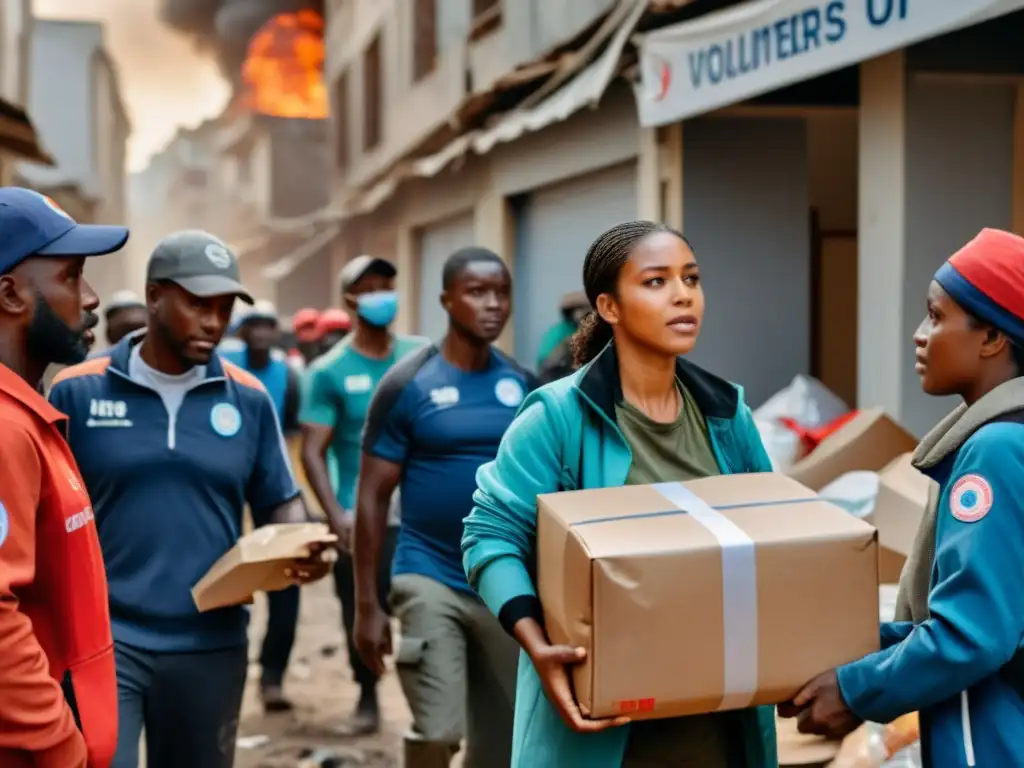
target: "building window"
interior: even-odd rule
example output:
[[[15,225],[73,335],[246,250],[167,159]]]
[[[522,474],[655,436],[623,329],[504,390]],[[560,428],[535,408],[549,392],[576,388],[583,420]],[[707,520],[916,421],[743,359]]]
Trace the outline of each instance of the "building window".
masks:
[[[437,36],[437,0],[414,0],[413,37],[413,81],[417,82],[434,70],[437,60],[438,53]]]
[[[382,93],[381,38],[378,33],[364,54],[363,69],[364,111],[363,136],[363,150],[369,150],[374,148],[381,142],[382,106]]]
[[[348,73],[346,70],[336,79],[333,98],[333,120],[336,167],[343,172],[348,168],[350,157],[350,146],[348,84]]]
[[[484,37],[499,27],[502,20],[502,0],[473,0],[473,19],[470,27],[469,36],[470,41]]]

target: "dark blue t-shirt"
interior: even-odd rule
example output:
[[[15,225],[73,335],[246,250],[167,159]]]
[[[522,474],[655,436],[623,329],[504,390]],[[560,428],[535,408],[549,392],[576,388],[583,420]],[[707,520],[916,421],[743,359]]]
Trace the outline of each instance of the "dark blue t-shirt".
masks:
[[[501,440],[528,391],[535,385],[534,377],[495,349],[488,370],[468,373],[448,363],[433,344],[396,364],[382,379],[370,407],[363,436],[363,450],[370,455],[401,465],[402,522],[393,563],[393,573],[423,575],[462,592],[471,592],[462,566],[461,547],[463,520],[471,511],[477,468],[495,458]]]

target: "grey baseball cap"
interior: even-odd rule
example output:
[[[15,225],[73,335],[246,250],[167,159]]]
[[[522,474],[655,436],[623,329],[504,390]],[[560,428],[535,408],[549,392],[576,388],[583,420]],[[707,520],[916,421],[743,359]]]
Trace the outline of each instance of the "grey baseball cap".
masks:
[[[341,293],[347,293],[354,284],[368,274],[378,274],[388,278],[394,278],[397,274],[397,269],[392,263],[383,259],[367,255],[359,255],[351,260],[342,268],[340,276]]]
[[[250,305],[254,303],[253,299],[241,284],[239,265],[236,257],[225,243],[210,233],[199,230],[183,230],[161,239],[150,256],[147,267],[147,282],[172,281],[193,295],[206,298],[221,295],[234,295]]]

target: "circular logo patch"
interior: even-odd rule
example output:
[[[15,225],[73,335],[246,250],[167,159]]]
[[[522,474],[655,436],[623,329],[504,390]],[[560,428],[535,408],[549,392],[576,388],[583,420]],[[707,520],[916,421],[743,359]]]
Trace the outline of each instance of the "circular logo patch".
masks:
[[[953,516],[960,521],[967,523],[977,522],[987,515],[992,507],[994,498],[992,489],[988,481],[980,475],[970,474],[960,478],[953,486],[950,495],[950,505]]]
[[[0,502],[0,546],[3,545],[9,533],[10,527],[9,517],[6,509],[2,502]]]
[[[225,248],[217,244],[211,243],[205,247],[205,254],[211,263],[216,267],[220,269],[224,269],[230,266],[231,262],[231,256]]]
[[[51,198],[45,195],[40,195],[40,196],[48,207],[54,212],[69,220],[73,220],[71,216],[66,212]]]
[[[212,427],[217,434],[223,437],[232,437],[237,434],[241,427],[242,420],[241,415],[236,407],[228,403],[219,403],[212,408],[210,418]]]
[[[524,398],[524,392],[522,386],[517,380],[510,378],[503,378],[496,383],[495,390],[495,395],[499,402],[508,407],[516,407],[520,405]]]

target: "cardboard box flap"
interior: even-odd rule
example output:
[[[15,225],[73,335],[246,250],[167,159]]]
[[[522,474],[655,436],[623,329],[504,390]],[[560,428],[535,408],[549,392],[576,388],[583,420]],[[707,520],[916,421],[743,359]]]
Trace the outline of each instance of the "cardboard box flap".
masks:
[[[213,564],[192,590],[193,599],[200,612],[248,602],[256,591],[281,591],[293,582],[285,572],[294,560],[310,556],[312,544],[331,544],[337,540],[324,523],[295,523],[263,526],[241,538],[235,546]]]
[[[896,458],[879,473],[880,485],[872,520],[879,532],[879,543],[885,548],[905,557],[911,552],[920,522],[928,503],[929,491],[934,482],[911,465],[911,454],[907,453]]]
[[[779,766],[785,768],[794,768],[798,766],[815,766],[827,763],[834,759],[839,752],[840,742],[830,741],[821,737],[803,734],[798,731],[796,719],[783,719],[776,716],[777,744]]]
[[[917,440],[879,408],[861,410],[857,415],[820,443],[811,453],[787,470],[787,474],[812,489],[819,490],[842,475],[857,470],[879,471],[895,458],[904,453],[915,450]]]

